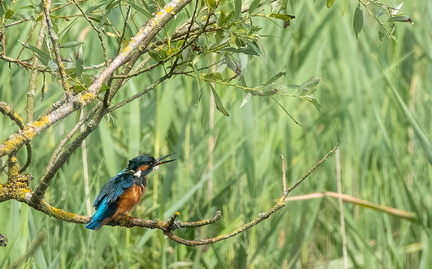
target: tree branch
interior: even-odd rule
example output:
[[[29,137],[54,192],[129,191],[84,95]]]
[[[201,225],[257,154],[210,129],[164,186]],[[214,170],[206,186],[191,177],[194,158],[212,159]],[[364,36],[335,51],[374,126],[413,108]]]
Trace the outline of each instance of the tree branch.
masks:
[[[326,161],[331,154],[339,147],[337,145],[331,150],[319,161],[315,165],[312,169],[311,169],[302,177],[291,187],[289,189],[285,190],[286,183],[282,183],[282,189],[283,195],[279,198],[277,203],[273,207],[268,210],[264,212],[259,214],[256,218],[249,222],[243,225],[237,229],[229,233],[212,238],[196,240],[190,240],[182,238],[173,234],[171,230],[164,232],[169,238],[178,243],[186,245],[192,247],[201,245],[205,245],[215,243],[219,241],[225,240],[237,235],[254,226],[265,220],[278,210],[285,206],[285,200],[288,194],[293,190],[300,184],[318,168],[322,163]],[[282,167],[282,178],[284,181],[285,175],[285,169],[284,167],[285,163],[283,153],[281,153]]]
[[[109,78],[118,68],[129,60],[139,48],[141,46],[146,47],[154,37],[167,22],[192,0],[171,0],[163,9],[156,13],[154,17],[147,22],[130,41],[128,45],[113,59],[108,67],[102,72],[98,76],[88,90],[90,94],[97,94],[97,90],[102,86],[103,82]]]
[[[103,84],[114,72],[119,67],[128,61],[133,54],[138,50],[140,46],[147,46],[154,37],[167,22],[192,0],[174,0],[170,2],[161,10],[140,29],[135,37],[131,38],[129,43],[111,62],[96,78],[88,88],[88,92],[83,94],[78,100],[69,100],[61,102],[55,109],[42,116],[37,120],[26,125],[23,130],[11,136],[0,145],[0,157],[20,149],[23,144],[31,140],[42,131],[68,116],[75,111],[87,105],[96,98],[99,90]],[[47,21],[48,25],[51,22]]]
[[[337,148],[337,145],[309,171],[282,195],[274,206],[266,211],[261,213],[254,219],[229,233],[217,236],[213,238],[194,240],[185,239],[173,234],[173,230],[210,225],[223,218],[220,210],[212,218],[204,220],[189,222],[184,222],[175,220],[181,215],[177,212],[166,221],[156,220],[145,220],[127,217],[122,219],[111,221],[106,225],[116,226],[133,227],[138,226],[153,229],[159,229],[172,240],[178,243],[193,247],[194,246],[210,244],[227,239],[239,234],[263,221],[268,218],[274,213],[285,206],[285,200],[289,192],[295,188],[317,169]],[[35,209],[45,214],[63,221],[84,224],[88,223],[92,217],[74,214],[52,206],[45,201],[41,199],[41,196],[35,198],[36,194],[36,190],[33,194],[25,183],[20,189],[10,183],[0,184],[0,202],[5,200],[12,199],[25,203]],[[30,180],[29,176],[25,177],[18,175],[21,182]],[[285,168],[282,168],[282,179],[284,175]],[[285,163],[282,155],[282,165],[286,164]],[[282,192],[284,189],[284,184],[282,184]],[[39,184],[38,187],[43,185]]]
[[[6,103],[7,102],[0,101],[0,112],[7,116],[18,125],[18,127],[22,130],[24,130],[25,126],[23,121],[21,117],[17,114],[16,114],[11,106]],[[26,143],[27,155],[27,160],[25,164],[18,172],[19,173],[23,172],[30,165],[31,161],[32,148],[29,142]]]

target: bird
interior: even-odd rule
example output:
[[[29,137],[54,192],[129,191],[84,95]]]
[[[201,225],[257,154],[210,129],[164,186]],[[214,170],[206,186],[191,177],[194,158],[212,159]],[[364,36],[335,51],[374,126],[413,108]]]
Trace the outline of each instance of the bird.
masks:
[[[160,165],[174,161],[176,159],[170,160],[164,160],[168,157],[176,153],[174,153],[158,158],[148,155],[141,155],[129,160],[127,167],[109,180],[102,188],[93,205],[96,210],[90,221],[85,227],[92,230],[98,230],[104,225],[112,220],[127,216],[137,205],[141,200],[147,186],[147,175]]]

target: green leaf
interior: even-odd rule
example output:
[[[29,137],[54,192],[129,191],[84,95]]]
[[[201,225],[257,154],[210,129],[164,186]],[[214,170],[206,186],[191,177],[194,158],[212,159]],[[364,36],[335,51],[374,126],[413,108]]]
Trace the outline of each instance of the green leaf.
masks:
[[[101,17],[101,20],[96,27],[99,28],[106,24],[106,23],[108,20],[108,18],[112,10],[115,6],[116,5],[116,1],[110,1],[106,8],[105,9],[103,17]]]
[[[398,16],[395,16],[388,19],[388,22],[403,22],[407,23],[414,24],[414,23],[410,17],[402,15]]]
[[[269,96],[277,94],[279,90],[273,87],[266,87],[269,89],[263,90],[247,90],[247,92],[253,95],[258,96]]]
[[[11,19],[13,17],[14,13],[14,11],[10,9],[8,9],[5,13],[5,19]]]
[[[106,2],[104,2],[98,5],[92,6],[85,11],[86,16],[87,15],[91,14],[94,10],[98,9],[106,4]]]
[[[304,82],[299,86],[299,90],[309,90],[314,87],[318,85],[321,80],[319,77],[314,77]]]
[[[260,5],[261,1],[259,0],[253,0],[251,4],[250,3],[249,11],[248,9],[249,14],[252,14],[255,9]]]
[[[139,6],[140,5],[136,5],[133,1],[125,1],[130,5],[136,10],[144,15],[149,18],[152,17],[152,14]]]
[[[360,32],[363,26],[363,14],[361,9],[360,8],[360,3],[356,8],[353,21],[353,26],[356,37],[358,40],[358,35]]]
[[[242,101],[241,106],[240,104],[240,108],[247,104],[250,100],[252,96],[253,95],[249,92],[248,91]]]
[[[327,0],[326,2],[327,8],[329,8],[333,6],[335,2],[335,0]]]
[[[225,60],[225,62],[228,68],[235,73],[237,73],[240,68],[240,64],[236,61],[238,60],[230,57],[226,57]]]
[[[234,15],[234,14],[235,13],[231,12],[226,13],[226,12],[222,10],[220,13],[219,20],[218,19],[218,24],[219,26],[223,26],[227,23],[233,19]]]
[[[287,21],[289,21],[295,18],[296,17],[292,15],[282,14],[270,14],[269,17],[271,17],[282,20]]]
[[[74,92],[77,93],[82,92],[88,89],[86,89],[86,88],[81,85],[75,84],[77,85],[73,85],[73,87],[72,87]]]
[[[84,74],[82,77],[82,80],[85,86],[87,86],[87,87],[91,85],[93,81],[93,77],[92,76],[88,74]],[[106,86],[104,83],[103,86]]]
[[[223,104],[220,99],[218,95],[212,85],[210,85],[211,90],[214,98],[215,100],[216,107],[222,114],[226,116],[230,116],[229,114],[224,107]]]
[[[206,0],[207,6],[210,7],[210,11],[212,12],[213,11],[217,8],[218,4],[218,1],[216,0]]]
[[[384,37],[384,33],[380,30],[378,33],[378,37],[380,41],[382,41]]]
[[[64,43],[59,45],[59,48],[71,48],[79,46],[83,44],[84,44],[84,42],[78,41],[72,41],[70,42],[66,42]]]
[[[248,41],[245,42],[246,46],[244,46],[237,48],[232,47],[224,49],[226,51],[238,53],[243,53],[248,55],[263,56],[263,55],[260,49],[255,43]]]
[[[258,55],[264,58],[264,56],[261,50],[258,45],[258,44],[254,43],[256,42],[251,42],[247,41],[246,43],[248,48],[252,49],[256,54],[257,55]]]
[[[316,99],[317,98],[315,98],[311,96],[306,96],[302,97],[302,99],[307,101],[314,105],[316,109],[320,112],[322,111],[320,110],[322,106],[320,105]]]
[[[215,81],[223,81],[223,77],[222,77],[221,73],[220,73],[214,72],[216,73],[209,73],[203,74],[203,76],[206,80],[207,79]]]
[[[234,0],[235,6],[234,18],[236,19],[240,17],[241,14],[242,0]]]
[[[48,52],[43,51],[37,48],[30,44],[24,43],[26,42],[19,41],[24,47],[30,49],[34,54],[41,62],[43,64],[47,66],[49,66],[49,62],[52,61],[52,60]]]
[[[276,81],[282,76],[285,76],[286,74],[286,70],[282,71],[273,76],[273,77],[264,84],[263,85],[263,86],[267,86],[274,83]]]
[[[197,69],[195,65],[191,65],[192,69],[193,68],[195,76],[195,80],[198,86],[194,96],[193,99],[192,103],[195,105],[199,103],[202,97],[203,91],[203,85],[201,77],[201,75]]]
[[[148,52],[151,57],[156,61],[159,62],[163,60],[167,57],[167,52],[164,50],[161,50],[157,51],[150,51]]]

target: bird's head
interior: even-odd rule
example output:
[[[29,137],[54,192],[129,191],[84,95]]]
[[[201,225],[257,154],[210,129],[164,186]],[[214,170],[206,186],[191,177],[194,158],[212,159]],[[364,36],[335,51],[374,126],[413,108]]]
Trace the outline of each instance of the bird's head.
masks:
[[[160,165],[174,161],[176,159],[168,160],[164,160],[168,157],[174,154],[174,153],[158,158],[154,158],[153,156],[145,155],[139,156],[134,158],[129,161],[127,168],[128,170],[132,170],[136,176],[140,177],[148,175],[148,174]]]

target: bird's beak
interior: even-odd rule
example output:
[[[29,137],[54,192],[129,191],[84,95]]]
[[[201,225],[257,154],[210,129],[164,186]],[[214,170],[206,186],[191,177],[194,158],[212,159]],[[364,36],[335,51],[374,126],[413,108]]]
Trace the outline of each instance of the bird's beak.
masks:
[[[153,166],[158,166],[164,164],[174,161],[175,161],[175,159],[163,161],[161,161],[172,155],[176,153],[172,153],[165,156],[161,157],[160,157],[156,159],[156,164]]]

